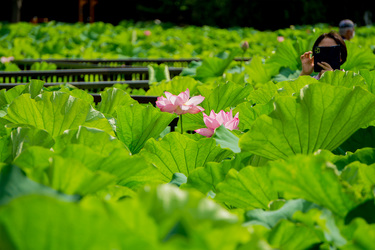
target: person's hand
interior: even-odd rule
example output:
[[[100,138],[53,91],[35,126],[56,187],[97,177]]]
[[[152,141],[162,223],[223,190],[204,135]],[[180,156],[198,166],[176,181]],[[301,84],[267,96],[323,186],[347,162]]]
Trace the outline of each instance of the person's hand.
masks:
[[[302,65],[302,70],[300,75],[308,75],[312,74],[314,67],[314,63],[313,56],[310,55],[312,55],[312,51],[307,51],[309,52],[305,52],[303,55],[302,54],[300,58]]]
[[[328,63],[324,62],[320,62],[316,63],[323,69],[319,72],[319,76],[320,78],[322,74],[327,71],[333,71],[333,69]]]

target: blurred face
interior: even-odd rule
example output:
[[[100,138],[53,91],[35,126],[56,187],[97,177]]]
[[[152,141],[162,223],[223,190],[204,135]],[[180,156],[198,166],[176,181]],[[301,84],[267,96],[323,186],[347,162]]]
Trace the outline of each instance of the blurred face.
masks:
[[[327,47],[334,46],[338,45],[335,40],[331,39],[333,38],[325,37],[319,44],[318,46],[323,47]]]

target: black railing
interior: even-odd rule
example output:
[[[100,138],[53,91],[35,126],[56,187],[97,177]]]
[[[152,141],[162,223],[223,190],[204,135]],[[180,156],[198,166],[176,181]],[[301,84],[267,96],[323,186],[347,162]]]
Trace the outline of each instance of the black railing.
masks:
[[[33,71],[35,70],[21,71],[0,71],[0,83],[21,83],[28,82],[33,79],[37,79],[45,81],[46,83],[51,82],[88,82],[111,81],[140,80],[147,80],[149,72],[147,67],[133,67],[129,68],[106,68],[84,69],[68,69]],[[168,67],[171,78],[178,75],[182,72],[183,68]]]
[[[60,82],[46,83],[44,85],[45,87],[58,86],[62,84],[68,84],[80,89],[89,90],[89,91],[98,92],[103,90],[108,87],[112,87],[115,84],[127,84],[130,88],[135,89],[137,89],[142,88],[146,90],[150,88],[149,87],[148,80],[135,80],[133,81],[109,81],[87,82],[68,82],[64,83]],[[25,83],[0,83],[0,89],[4,89],[8,90],[18,85],[23,84],[27,84]]]
[[[169,59],[165,59],[161,58],[157,59],[137,58],[131,58],[127,59],[31,59],[17,60],[11,61],[24,69],[30,69],[31,65],[38,62],[40,63],[43,62],[52,63],[56,64],[58,68],[68,68],[72,69],[77,68],[92,68],[115,67],[119,67],[146,66],[152,64],[165,64],[169,66],[178,67],[186,67],[193,61],[200,61],[203,59],[197,58]],[[234,61],[247,61],[251,60],[251,58],[235,58]]]

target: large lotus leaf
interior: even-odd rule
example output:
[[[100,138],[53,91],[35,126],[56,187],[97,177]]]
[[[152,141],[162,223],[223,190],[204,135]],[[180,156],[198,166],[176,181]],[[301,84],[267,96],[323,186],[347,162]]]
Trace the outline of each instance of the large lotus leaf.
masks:
[[[38,183],[31,180],[25,176],[21,169],[14,165],[7,165],[1,169],[0,176],[0,205],[4,205],[13,199],[24,195],[35,194],[44,195],[54,197],[61,200],[68,201],[77,201],[79,198],[79,196],[72,196],[61,193],[51,188]]]
[[[25,89],[25,85],[19,85],[12,88],[7,91],[6,89],[2,89],[0,92],[0,106],[1,106],[12,103],[13,100],[22,94]]]
[[[215,200],[219,201],[238,208],[250,209],[257,208],[269,209],[268,204],[273,200],[278,198],[277,192],[272,187],[269,177],[269,167],[258,167],[248,166],[238,171],[234,169],[230,169],[224,181],[218,184],[216,188],[216,193]]]
[[[356,161],[347,165],[341,173],[341,178],[346,181],[350,184],[352,189],[357,191],[363,197],[366,199],[371,199],[374,195],[372,190],[375,184],[375,164],[367,165]]]
[[[131,198],[136,197],[136,192],[129,188],[124,186],[115,185],[111,185],[101,190],[100,190],[94,194],[94,196],[106,201],[119,201],[126,198]]]
[[[5,135],[0,138],[0,162],[9,162],[11,161],[13,157],[12,156],[12,145],[10,137],[11,136]]]
[[[64,149],[67,145],[72,144],[81,144],[89,147],[98,153],[102,155],[107,156],[111,154],[113,150],[117,149],[121,149],[124,151],[130,152],[126,145],[117,139],[106,132],[102,130],[83,126],[79,126],[78,129],[73,129],[65,131],[64,133],[55,138],[55,144],[53,147],[56,152],[59,152]]]
[[[299,94],[301,89],[305,86],[309,84],[316,83],[319,81],[309,76],[301,76],[297,78],[298,79],[288,81],[284,81],[277,83],[277,94],[281,96],[294,96]]]
[[[93,96],[86,91],[75,87],[70,85],[66,86],[67,85],[60,85],[60,88],[58,89],[53,90],[61,92],[66,93],[76,98],[78,98],[85,101],[91,105],[95,104],[94,103],[94,99]]]
[[[343,156],[337,156],[331,160],[337,167],[340,170],[344,169],[345,167],[351,163],[358,161],[359,162],[367,165],[371,165],[375,163],[375,148],[363,148],[358,150],[354,153],[348,152]]]
[[[221,59],[217,57],[205,58],[202,63],[203,64],[196,68],[196,74],[195,78],[204,82],[205,81],[210,79],[211,78],[219,77],[222,76],[225,71],[232,62],[233,60],[240,51],[240,48],[236,48],[231,51],[231,52],[229,56],[225,59]]]
[[[219,163],[215,162],[210,162],[206,163],[204,167],[199,167],[192,171],[189,176],[186,184],[185,184],[180,187],[192,187],[199,190],[205,194],[211,191],[216,193],[216,187],[220,182],[224,181],[226,175],[231,168],[238,170],[238,171],[246,165],[242,162],[248,158],[248,154],[244,153],[242,154],[236,154],[232,160],[225,160]]]
[[[375,229],[375,224],[367,224],[364,220],[360,219],[355,219],[355,223],[351,224],[349,229],[350,235],[350,241],[344,246],[340,249],[346,250],[357,249],[373,249],[374,247]],[[371,212],[372,213],[373,209]]]
[[[296,211],[292,218],[292,221],[298,224],[302,224],[307,225],[310,229],[314,230],[316,235],[319,236],[322,241],[335,247],[341,247],[347,243],[347,241],[342,235],[338,226],[339,224],[341,227],[342,220],[333,215],[331,211],[325,208],[312,208],[306,212],[302,211]]]
[[[246,221],[245,225],[261,225],[271,229],[271,228],[275,226],[279,221],[284,219],[291,220],[296,211],[300,211],[304,213],[317,206],[316,204],[306,201],[302,199],[297,199],[291,200],[286,201],[284,205],[280,209],[273,211],[265,211],[262,209],[255,209],[247,211],[245,215],[245,221]]]
[[[93,172],[86,168],[83,164],[78,161],[74,159],[64,158],[55,156],[52,159],[50,167],[46,170],[48,175],[49,181],[48,185],[55,189],[63,192],[67,194],[77,194],[84,195],[95,192],[115,182],[115,176],[114,176],[102,171],[97,171]]]
[[[204,166],[208,162],[219,162],[233,154],[231,151],[223,149],[216,145],[215,140],[210,138],[204,138],[197,141],[190,138],[189,137],[176,132],[170,132],[162,140],[158,141],[151,139],[146,143],[140,154],[146,158],[151,163],[159,169],[163,176],[163,181],[168,182],[171,180],[174,173],[183,173],[187,178],[194,169]]]
[[[258,84],[254,90],[252,90],[248,97],[249,101],[253,104],[266,104],[270,101],[271,101],[274,96],[276,95],[278,90],[277,85],[272,82],[268,82],[263,84]]]
[[[258,56],[254,56],[251,60],[249,64],[250,65],[245,65],[245,73],[249,75],[249,79],[251,79],[255,84],[260,83],[265,83],[271,80],[271,76],[265,65],[262,61],[262,58]]]
[[[300,53],[299,53],[294,46],[293,41],[288,39],[278,45],[277,49],[275,54],[274,54],[268,59],[267,63],[280,65],[279,66],[279,68],[284,67],[290,68],[292,70],[296,70],[300,68],[300,59],[299,61]]]
[[[298,223],[294,223],[286,220],[282,220],[273,228],[268,237],[268,241],[271,246],[275,249],[308,249],[316,244],[321,243],[321,238],[317,235],[315,230],[305,225]]]
[[[156,85],[151,85],[149,90],[146,93],[146,95],[151,96],[163,96],[164,92],[166,91],[176,95],[180,94],[182,92],[186,91],[186,89],[189,89],[191,97],[197,93],[197,87],[200,83],[198,81],[191,77],[183,76],[177,76],[172,79],[173,80],[167,81],[163,81],[160,83]]]
[[[359,73],[365,80],[367,85],[367,89],[372,93],[375,94],[375,70],[370,71],[368,70],[362,69],[364,70],[360,70]]]
[[[44,82],[40,80],[31,80],[29,84],[23,85],[18,85],[14,87],[7,91],[8,90],[2,89],[0,92],[0,106],[1,106],[12,103],[13,100],[17,97],[24,93],[29,93],[31,97],[31,98],[35,98],[38,94],[39,95],[44,84]]]
[[[14,130],[13,130],[11,134],[12,152],[13,158],[16,158],[22,151],[31,146],[39,146],[44,147],[49,149],[50,148],[54,145],[54,140],[49,133],[45,130],[40,129],[32,127],[19,127]]]
[[[43,147],[37,146],[30,146],[23,151],[14,159],[13,164],[21,168],[26,174],[29,178],[40,183],[49,183],[46,169],[51,165],[50,159],[56,154],[49,149]]]
[[[58,249],[66,250],[71,249],[157,249],[157,232],[155,224],[140,205],[134,202],[125,204],[119,203],[108,203],[91,200],[84,201],[78,204],[69,202],[64,202],[53,198],[34,195],[29,195],[15,199],[5,206],[0,208],[0,244],[3,249],[15,250],[32,249],[39,249],[43,250]]]
[[[134,189],[141,187],[147,184],[151,184],[162,183],[162,177],[159,171],[144,159],[137,155],[130,155],[126,152],[120,149],[113,149],[110,155],[106,157],[104,157],[86,146],[77,144],[71,144],[64,149],[59,155],[66,158],[77,160],[85,165],[89,169],[93,171],[103,171],[111,174],[116,177],[116,184]]]
[[[63,157],[44,148],[34,146],[25,150],[18,156],[14,162],[19,167],[24,170],[28,177],[33,180],[67,194],[77,194],[84,195],[95,192],[111,184],[115,184],[116,177],[103,171],[93,171],[87,168],[84,164],[85,151],[81,151],[83,156],[76,159]]]
[[[138,155],[130,155],[123,151],[118,149],[114,149],[110,155],[102,160],[100,164],[96,164],[96,169],[91,170],[99,170],[104,171],[116,176],[117,180],[116,181],[117,185],[125,186],[133,189],[137,189],[146,185],[147,184],[157,184],[162,183],[163,176],[161,174],[157,169],[145,160],[142,156]]]
[[[148,213],[155,221],[158,226],[159,237],[169,246],[173,249],[200,249],[203,244],[205,249],[234,249],[239,244],[244,243],[247,239],[248,233],[246,228],[242,227],[239,218],[203,195],[194,189],[188,190],[182,190],[174,185],[166,184],[152,188],[148,188],[140,194],[139,199],[143,201],[144,206]]]
[[[64,157],[62,158],[67,158],[76,160],[83,164],[83,165],[89,169],[94,171],[98,169],[101,165],[105,157],[98,152],[97,152],[90,148],[84,145],[80,144],[68,144],[63,150],[58,153],[58,155]]]
[[[203,86],[198,87],[200,94],[206,98],[201,104],[204,109],[206,114],[210,114],[211,110],[213,110],[217,113],[222,110],[229,108],[233,108],[240,103],[245,102],[247,97],[248,97],[252,88],[250,85],[244,86],[229,81],[228,82],[219,84],[212,89],[207,87]]]
[[[233,114],[235,114],[239,111],[239,121],[240,119],[238,126],[240,131],[244,131],[250,129],[252,125],[259,116],[264,114],[267,115],[273,111],[274,110],[273,103],[271,100],[270,102],[269,102],[265,104],[259,104],[253,105],[253,103],[249,102],[245,102],[238,104],[234,110],[233,109]]]
[[[238,145],[239,139],[239,137],[237,136],[228,129],[223,125],[222,125],[214,130],[216,131],[212,137],[216,142],[218,146],[219,144],[221,148],[225,149],[229,149],[235,153],[237,153],[241,152],[241,151]]]
[[[37,128],[46,130],[54,137],[58,136],[68,129],[74,129],[81,125],[101,129],[109,133],[113,134],[112,128],[104,115],[94,109],[85,101],[74,97],[65,93],[59,92],[46,92],[33,99],[31,99],[29,94],[24,94],[15,99],[11,104],[7,110],[8,114],[4,118],[15,126],[23,124],[31,125]]]
[[[97,110],[98,110],[104,114],[112,116],[115,114],[115,111],[118,106],[132,104],[138,103],[137,101],[131,98],[129,94],[122,90],[117,88],[108,88],[108,89],[100,93],[101,97],[101,101],[97,106]]]
[[[128,146],[129,150],[134,154],[138,153],[143,147],[147,140],[151,138],[157,138],[160,134],[170,123],[176,116],[176,115],[164,112],[161,111],[149,105],[145,106],[138,104],[133,104],[129,105],[123,106],[118,107],[117,112],[117,135],[118,139]]]
[[[313,202],[330,210],[334,213],[342,217],[344,217],[348,211],[358,204],[356,198],[352,192],[346,188],[344,184],[340,182],[340,178],[334,165],[326,160],[323,156],[314,156],[296,155],[285,161],[278,161],[268,162],[271,166],[270,177],[273,182],[275,188],[279,191],[283,191],[286,198],[301,198]]]
[[[346,87],[351,88],[354,86],[360,86],[365,89],[367,89],[367,86],[364,78],[359,74],[357,74],[351,71],[347,71],[345,72],[338,70],[334,70],[336,71],[329,71],[325,72],[319,80],[321,82],[329,83],[329,84],[337,86],[342,86]]]
[[[357,71],[361,69],[372,69],[374,68],[375,60],[375,56],[374,54],[369,47],[360,47],[354,44],[348,43],[346,43],[347,48],[348,52],[347,61],[340,67],[346,70]]]
[[[248,132],[240,138],[240,147],[242,151],[248,151],[260,156],[271,159],[286,158],[291,155],[300,153],[307,154],[314,152],[320,149],[332,150],[336,148],[353,134],[357,130],[363,125],[375,119],[375,96],[360,87],[349,88],[333,86],[328,84],[316,83],[304,87],[297,99],[290,97],[279,97],[275,102],[275,110],[269,116],[263,115],[256,120],[249,132]]]

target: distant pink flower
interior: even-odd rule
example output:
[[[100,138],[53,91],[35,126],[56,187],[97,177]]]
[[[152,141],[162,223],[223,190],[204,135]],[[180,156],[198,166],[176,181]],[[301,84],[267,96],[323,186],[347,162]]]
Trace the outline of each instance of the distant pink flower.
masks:
[[[248,41],[244,41],[241,46],[241,47],[244,52],[249,48],[249,44]]]
[[[282,36],[278,36],[277,39],[278,42],[282,42],[286,39]]]
[[[14,57],[12,56],[8,57],[4,57],[4,56],[0,58],[1,62],[1,63],[5,64],[3,63],[8,63],[14,60]]]
[[[151,31],[147,30],[145,31],[144,32],[145,37],[146,36],[150,36],[151,35]]]
[[[229,112],[225,112],[222,110],[218,113],[217,114],[212,110],[209,116],[205,114],[203,114],[204,118],[204,122],[207,127],[208,128],[203,128],[195,130],[195,132],[200,134],[204,136],[211,137],[214,133],[215,129],[223,125],[228,129],[231,130],[238,129],[239,120],[238,115],[239,117],[239,113],[237,113],[233,118],[232,111],[231,109]]]
[[[177,96],[172,94],[168,92],[164,92],[166,98],[162,96],[157,98],[156,104],[159,109],[164,112],[175,113],[178,115],[189,113],[194,114],[198,113],[205,110],[201,107],[196,105],[201,103],[205,98],[206,97],[200,96],[202,95],[191,97],[190,99],[190,93],[188,88],[186,91],[181,93]]]

